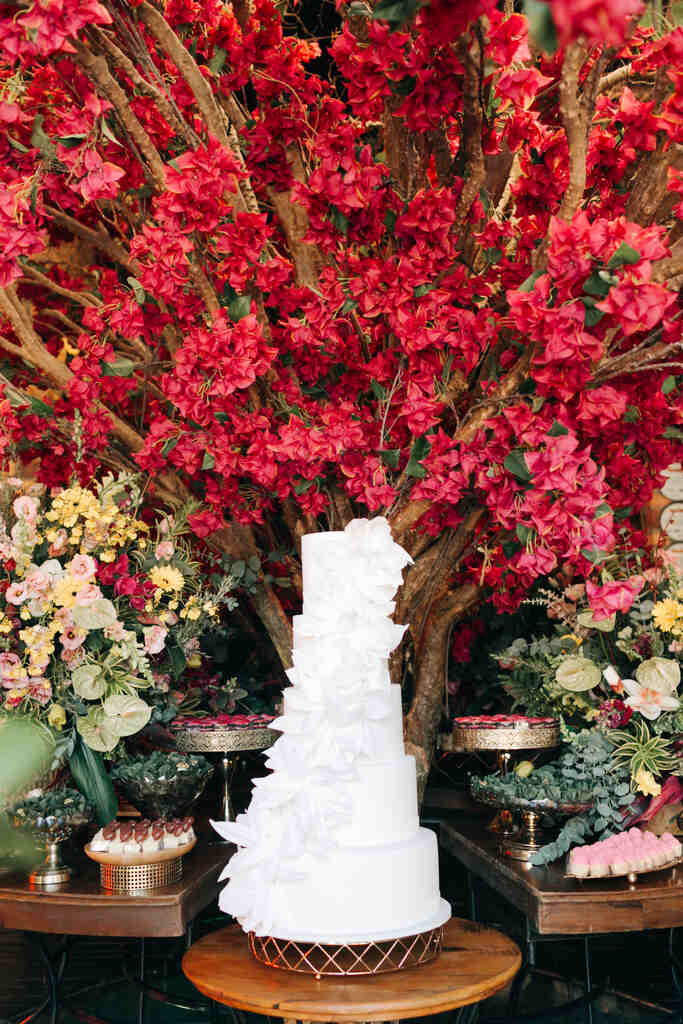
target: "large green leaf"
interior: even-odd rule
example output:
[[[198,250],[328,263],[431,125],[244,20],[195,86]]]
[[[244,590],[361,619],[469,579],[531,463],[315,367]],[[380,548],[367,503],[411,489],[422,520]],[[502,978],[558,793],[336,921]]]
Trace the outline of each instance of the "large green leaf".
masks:
[[[98,822],[102,826],[116,817],[118,803],[111,781],[105,769],[104,762],[100,754],[90,749],[79,734],[76,740],[75,748],[69,762],[72,775],[77,787],[95,809]]]
[[[55,750],[55,741],[54,736],[47,727],[27,717],[17,715],[0,718],[0,810],[21,797],[23,793],[38,785],[52,763]]]

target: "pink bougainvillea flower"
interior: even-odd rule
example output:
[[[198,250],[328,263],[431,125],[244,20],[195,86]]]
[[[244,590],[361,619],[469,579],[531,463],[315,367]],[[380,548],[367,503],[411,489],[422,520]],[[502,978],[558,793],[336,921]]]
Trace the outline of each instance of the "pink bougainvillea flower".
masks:
[[[632,605],[635,598],[641,591],[646,583],[642,575],[636,575],[626,580],[610,581],[602,585],[594,584],[591,580],[586,581],[586,592],[590,607],[596,620],[606,619],[616,612],[627,612]]]
[[[90,580],[95,576],[97,569],[97,564],[94,558],[86,554],[77,554],[67,565],[70,574],[76,582],[85,582]]]

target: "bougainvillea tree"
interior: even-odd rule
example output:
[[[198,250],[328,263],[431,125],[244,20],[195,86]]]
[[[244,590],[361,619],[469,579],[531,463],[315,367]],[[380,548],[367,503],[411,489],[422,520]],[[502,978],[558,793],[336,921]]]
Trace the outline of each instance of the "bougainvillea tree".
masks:
[[[252,575],[249,598],[286,666],[297,586],[296,541],[307,530],[341,528],[352,516],[383,513],[412,556],[396,614],[410,629],[391,667],[396,680],[410,675],[406,741],[426,768],[436,732],[449,632],[454,622],[484,598],[510,610],[538,577],[556,568],[600,582],[603,558],[630,528],[679,443],[683,242],[678,221],[683,191],[683,29],[644,23],[641,0],[558,0],[530,5],[529,20],[505,0],[338,2],[331,40],[305,37],[306,6],[265,0],[8,0],[0,17],[0,340],[3,357],[3,456],[40,462],[40,478],[51,486],[134,465],[147,473],[154,502],[198,501],[192,522],[196,535]]]

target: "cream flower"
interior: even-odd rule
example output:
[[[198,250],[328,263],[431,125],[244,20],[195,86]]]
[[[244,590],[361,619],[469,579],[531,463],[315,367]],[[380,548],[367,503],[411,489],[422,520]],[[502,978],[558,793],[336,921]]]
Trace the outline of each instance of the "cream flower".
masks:
[[[642,766],[637,773],[633,776],[633,781],[636,785],[637,790],[647,796],[658,796],[661,792],[661,785],[655,781],[653,774]]]

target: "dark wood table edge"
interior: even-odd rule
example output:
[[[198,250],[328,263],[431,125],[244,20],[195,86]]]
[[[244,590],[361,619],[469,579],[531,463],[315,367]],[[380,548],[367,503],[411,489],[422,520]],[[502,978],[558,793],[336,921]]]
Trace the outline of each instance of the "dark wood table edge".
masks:
[[[68,888],[49,890],[30,889],[25,879],[19,884],[9,885],[0,877],[0,929],[81,936],[121,938],[177,938],[184,935],[190,922],[218,893],[218,877],[231,852],[231,846],[200,844],[187,856],[183,880],[172,885],[138,893],[110,893],[94,888],[92,892],[78,892]],[[98,865],[88,861],[88,877],[91,881],[97,878]],[[78,877],[73,884],[78,886]]]

